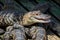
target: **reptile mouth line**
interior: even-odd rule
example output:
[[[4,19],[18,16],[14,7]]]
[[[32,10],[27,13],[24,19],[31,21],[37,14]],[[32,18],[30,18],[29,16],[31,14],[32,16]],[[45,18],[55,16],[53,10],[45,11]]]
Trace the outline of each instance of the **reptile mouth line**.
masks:
[[[48,21],[50,19],[44,19],[40,18],[40,19],[35,17],[35,19],[39,20]]]
[[[39,22],[43,23],[47,23],[51,22],[50,18],[45,19],[41,18],[36,18],[35,16],[35,19]]]

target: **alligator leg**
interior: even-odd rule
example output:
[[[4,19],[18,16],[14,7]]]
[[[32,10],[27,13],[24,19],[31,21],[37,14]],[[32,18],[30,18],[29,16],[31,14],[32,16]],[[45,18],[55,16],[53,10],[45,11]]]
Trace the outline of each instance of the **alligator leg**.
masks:
[[[32,37],[32,40],[46,40],[46,33],[45,29],[41,27],[37,27],[33,26],[30,30],[30,33]]]

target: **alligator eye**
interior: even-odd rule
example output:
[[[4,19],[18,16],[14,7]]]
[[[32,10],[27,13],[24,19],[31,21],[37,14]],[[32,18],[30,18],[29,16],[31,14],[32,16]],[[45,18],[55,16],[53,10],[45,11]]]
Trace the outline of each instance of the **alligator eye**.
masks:
[[[38,15],[40,14],[35,14]]]

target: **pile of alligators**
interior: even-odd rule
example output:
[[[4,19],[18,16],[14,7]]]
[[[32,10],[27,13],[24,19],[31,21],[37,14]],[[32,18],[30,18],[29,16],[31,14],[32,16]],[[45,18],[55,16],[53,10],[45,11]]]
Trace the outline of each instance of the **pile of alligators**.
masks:
[[[29,12],[25,13],[21,13],[15,10],[13,4],[12,6],[12,2],[9,2],[8,4],[8,0],[6,0],[4,8],[4,10],[0,11],[0,31],[1,29],[0,34],[2,34],[0,38],[2,40],[29,40],[27,39],[36,40],[47,40],[46,33],[46,31],[43,27],[39,26],[41,22],[42,23],[47,24],[51,22],[51,18],[50,20],[51,16],[50,15],[44,14],[42,13],[45,12],[47,9],[47,3],[43,5],[40,6],[44,6],[43,7],[39,9],[38,7],[38,9],[36,8]],[[43,8],[46,7],[46,9]],[[41,12],[42,9],[43,12]],[[13,0],[9,0],[11,1]],[[41,10],[40,11],[40,9],[41,9]],[[38,26],[38,24],[39,24],[39,25]]]

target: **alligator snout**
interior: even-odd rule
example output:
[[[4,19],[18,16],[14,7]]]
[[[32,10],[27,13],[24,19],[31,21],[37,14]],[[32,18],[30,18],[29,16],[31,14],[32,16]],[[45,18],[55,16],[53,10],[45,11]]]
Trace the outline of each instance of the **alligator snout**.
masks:
[[[51,16],[46,14],[42,14],[34,17],[37,19],[42,20],[47,20],[51,18]]]

